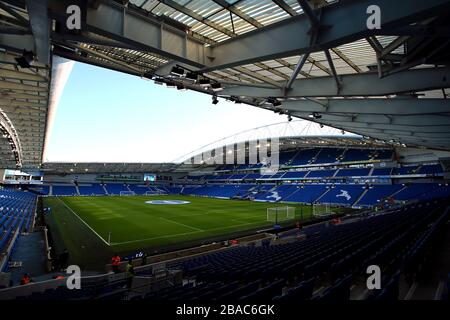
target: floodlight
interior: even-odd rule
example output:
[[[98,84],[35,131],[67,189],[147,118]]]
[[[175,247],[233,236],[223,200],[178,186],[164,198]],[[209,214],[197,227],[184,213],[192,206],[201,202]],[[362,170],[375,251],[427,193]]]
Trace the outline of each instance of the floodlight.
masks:
[[[216,82],[215,82],[211,84],[211,89],[214,91],[219,91],[223,90],[223,89],[220,83]]]
[[[198,74],[197,74],[193,72],[187,72],[186,76],[184,77],[187,79],[197,81],[198,77]]]
[[[211,82],[210,80],[206,78],[203,78],[199,80],[198,83],[201,86],[209,86]]]
[[[323,117],[318,113],[318,112],[314,112],[310,114],[307,116],[310,118],[319,119]]]
[[[170,88],[175,88],[176,86],[176,84],[174,82],[170,81],[166,81],[166,86]]]
[[[180,77],[184,75],[184,69],[178,66],[174,66],[173,68],[172,66],[171,74],[176,75],[174,76],[178,76]]]
[[[32,51],[30,51],[24,50],[22,56],[14,59],[16,60],[16,61],[21,68],[30,68],[32,63],[34,59],[34,55]]]
[[[281,106],[281,102],[276,98],[272,97],[269,97],[267,100],[267,102],[271,104],[276,107],[277,106]]]
[[[219,102],[217,98],[217,96],[213,95],[212,98],[212,104],[215,105]]]

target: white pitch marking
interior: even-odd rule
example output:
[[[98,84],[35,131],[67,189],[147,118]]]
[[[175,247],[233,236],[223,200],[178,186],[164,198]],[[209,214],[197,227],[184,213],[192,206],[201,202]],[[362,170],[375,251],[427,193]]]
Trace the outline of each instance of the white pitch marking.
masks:
[[[414,282],[407,293],[404,299],[405,300],[411,300],[411,299],[415,292],[417,288],[418,284],[417,282]]]
[[[446,282],[444,281],[440,281],[435,293],[434,300],[441,300],[443,289],[444,291],[444,287]]]
[[[133,240],[121,242],[119,242],[111,244],[111,246],[119,245],[123,244],[139,242],[156,239],[167,238],[176,237],[178,236],[192,234],[202,232],[200,231],[191,231],[193,232],[189,232],[174,234],[166,235],[148,238]]]
[[[105,240],[90,226],[82,219],[63,201],[58,197],[57,197],[59,201],[77,217],[81,222],[85,225],[96,235],[107,245],[109,246],[112,244],[110,244]]]
[[[205,231],[204,230],[194,227],[181,223],[162,217],[159,217],[160,219],[170,222],[174,224],[180,225],[194,230],[201,232]]]
[[[112,243],[111,246],[119,245],[123,244],[139,242],[150,240],[165,238],[170,238],[185,235],[191,234],[200,233],[207,231],[216,230],[227,229],[246,225],[259,224],[260,224],[260,222],[256,222],[254,223],[247,223],[236,225],[229,226],[225,227],[212,228],[207,230],[203,230],[174,234],[159,236],[148,238],[133,240],[121,242]]]

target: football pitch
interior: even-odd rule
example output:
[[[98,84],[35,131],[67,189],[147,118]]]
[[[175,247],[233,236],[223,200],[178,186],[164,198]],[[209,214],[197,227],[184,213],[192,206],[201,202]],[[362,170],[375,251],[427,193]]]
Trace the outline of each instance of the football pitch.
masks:
[[[56,251],[68,250],[71,262],[84,266],[102,265],[107,264],[112,253],[128,254],[142,249],[150,254],[158,252],[163,248],[201,244],[211,240],[230,239],[237,235],[242,235],[246,232],[275,225],[273,221],[267,221],[266,209],[287,205],[270,203],[173,195],[162,196],[119,196],[97,197],[52,197],[44,198],[44,207],[51,207],[50,211],[44,215],[50,229]],[[295,220],[307,220],[311,218],[311,206],[304,206],[297,204],[288,204],[295,209]],[[174,204],[171,200],[185,203]],[[147,201],[157,202],[152,205]]]

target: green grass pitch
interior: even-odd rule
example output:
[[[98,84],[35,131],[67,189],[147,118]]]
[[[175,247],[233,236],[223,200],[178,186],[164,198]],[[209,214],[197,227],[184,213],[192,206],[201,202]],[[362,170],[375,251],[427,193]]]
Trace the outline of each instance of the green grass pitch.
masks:
[[[285,205],[280,204],[209,198],[175,195],[166,196],[123,196],[101,197],[52,197],[44,198],[44,206],[52,208],[45,219],[50,228],[52,238],[57,251],[68,248],[71,262],[87,267],[98,268],[109,262],[111,254],[115,252],[122,254],[132,253],[138,250],[143,250],[151,254],[162,248],[174,247],[177,245],[200,244],[207,239],[231,238],[238,233],[270,226],[275,223],[267,221],[266,208]],[[288,205],[295,207],[296,220],[308,220],[311,216],[311,207],[294,204]],[[186,200],[189,204],[167,205],[146,204],[150,200]]]

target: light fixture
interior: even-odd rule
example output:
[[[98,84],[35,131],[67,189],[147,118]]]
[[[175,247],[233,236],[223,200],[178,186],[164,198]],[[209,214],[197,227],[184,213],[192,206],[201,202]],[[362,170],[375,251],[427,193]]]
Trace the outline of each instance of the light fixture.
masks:
[[[213,95],[212,98],[212,104],[215,105],[219,102],[217,96]]]
[[[170,81],[166,81],[166,86],[169,88],[175,88],[176,86],[176,84],[174,82]]]
[[[319,119],[323,117],[318,113],[318,112],[314,112],[310,114],[307,116],[310,118]]]
[[[208,86],[212,83],[211,82],[210,80],[206,78],[203,78],[199,80],[198,83],[201,86]]]
[[[292,121],[292,116],[290,115],[288,115],[288,120],[289,122]]]
[[[150,73],[147,72],[143,74],[142,77],[142,78],[150,80],[151,80],[155,77]]]
[[[197,81],[198,77],[198,74],[197,74],[193,72],[187,72],[185,78],[189,80],[192,80]]]
[[[154,83],[158,85],[163,85],[165,81],[164,80],[163,78],[155,78]]]
[[[16,60],[16,61],[21,68],[30,68],[32,63],[34,59],[34,55],[32,51],[30,51],[24,50],[22,56],[14,59]]]
[[[219,91],[223,90],[223,89],[220,83],[216,82],[215,82],[211,84],[211,89],[214,91]]]
[[[277,98],[273,97],[269,97],[268,99],[267,97],[267,102],[271,104],[276,107],[279,106],[281,106],[281,103]]]
[[[181,77],[182,76],[184,75],[184,69],[178,66],[174,66],[173,68],[172,66],[171,74],[177,76]]]

